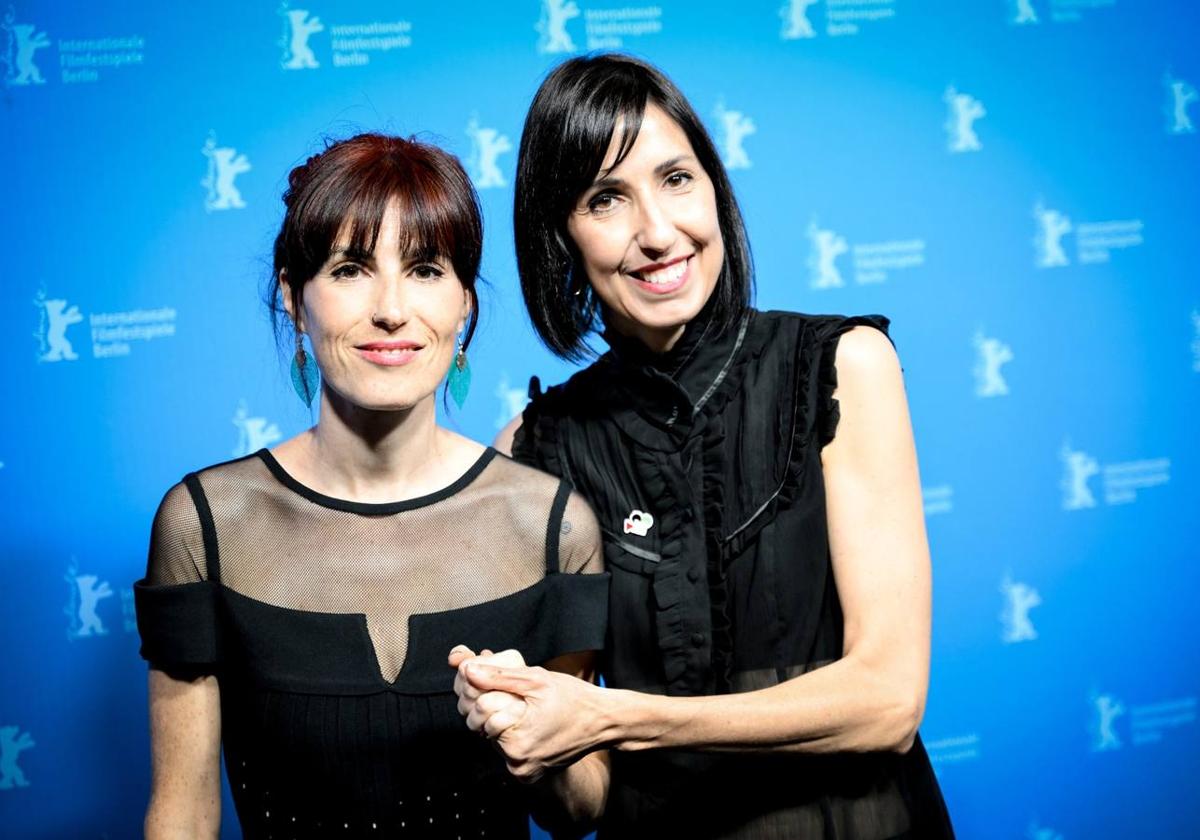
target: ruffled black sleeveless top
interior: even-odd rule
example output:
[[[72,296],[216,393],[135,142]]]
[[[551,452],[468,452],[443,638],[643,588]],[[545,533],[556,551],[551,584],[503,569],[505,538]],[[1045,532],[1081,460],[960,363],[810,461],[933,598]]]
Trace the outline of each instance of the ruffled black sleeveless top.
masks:
[[[611,351],[563,384],[542,393],[535,379],[513,457],[564,478],[590,502],[597,516],[612,581],[608,646],[603,659],[603,674],[609,686],[670,695],[700,695],[748,691],[776,684],[839,659],[843,648],[843,620],[831,566],[820,453],[838,429],[835,354],[839,336],[859,324],[887,331],[886,317],[813,316],[750,310],[732,330],[719,330],[704,312],[669,352],[655,355],[639,343],[606,333]],[[951,824],[920,739],[909,753],[810,755],[715,754],[674,750],[613,752],[613,781],[601,836],[616,838],[650,836],[745,838],[936,838],[952,836]]]
[[[219,683],[223,755],[241,827],[245,838],[528,838],[529,802],[492,745],[469,731],[457,710],[448,653],[459,642],[476,650],[517,648],[532,665],[568,653],[604,647],[609,576],[603,572],[598,529],[587,504],[564,483],[488,450],[457,481],[430,496],[384,504],[357,503],[324,496],[293,479],[267,450],[189,474],[166,494],[154,521],[147,577],[134,586],[142,654],[153,666],[181,679],[214,674]]]

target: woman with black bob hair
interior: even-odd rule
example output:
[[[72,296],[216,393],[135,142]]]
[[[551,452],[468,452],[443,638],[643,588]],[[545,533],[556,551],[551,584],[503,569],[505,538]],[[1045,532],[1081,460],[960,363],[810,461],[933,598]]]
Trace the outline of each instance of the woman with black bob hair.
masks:
[[[687,100],[661,71],[630,57],[609,54],[571,59],[549,74],[530,107],[521,144],[514,219],[521,284],[533,326],[550,349],[566,359],[586,358],[591,331],[601,330],[610,350],[564,384],[539,393],[511,427],[513,457],[566,479],[595,509],[612,580],[608,642],[601,664],[605,687],[533,667],[466,659],[459,663],[455,686],[468,724],[496,740],[514,774],[529,781],[600,749],[610,752],[610,777],[590,790],[606,806],[600,832],[604,837],[839,838],[945,838],[954,834],[919,733],[929,669],[930,569],[915,451],[899,364],[882,317],[813,316],[751,309],[752,265],[738,205],[713,143]]]
[[[457,401],[464,398],[483,234],[477,195],[458,160],[435,146],[400,137],[363,134],[332,144],[290,172],[276,248],[269,304],[285,318],[294,353],[292,380],[300,400],[320,407],[314,426],[272,448],[190,472],[167,492],[154,520],[147,574],[134,588],[143,655],[148,661],[153,775],[144,831],[149,839],[218,837],[222,751],[243,836],[247,838],[397,838],[528,837],[531,806],[553,821],[581,815],[570,799],[555,801],[604,757],[590,756],[549,781],[549,797],[531,802],[513,782],[496,751],[461,725],[446,656],[456,640],[481,649],[520,648],[528,660],[590,678],[595,651],[603,646],[608,588],[595,521],[585,502],[563,482],[519,464],[438,424],[437,404],[444,380]]]

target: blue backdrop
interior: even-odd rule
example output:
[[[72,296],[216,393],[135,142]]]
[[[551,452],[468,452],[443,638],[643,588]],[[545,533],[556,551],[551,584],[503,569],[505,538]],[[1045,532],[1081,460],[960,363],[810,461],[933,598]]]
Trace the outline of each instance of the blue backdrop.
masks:
[[[1185,837],[1200,819],[1196,795],[1200,630],[1195,614],[1200,366],[1200,93],[1200,15],[1193,3],[1102,0],[817,0],[631,5],[621,0],[414,3],[390,0],[170,3],[23,2],[0,6],[4,381],[0,498],[6,521],[0,541],[0,834],[9,837],[135,837],[150,781],[144,667],[138,655],[130,585],[143,573],[151,517],[162,492],[188,470],[275,443],[312,422],[291,391],[260,301],[287,171],[332,138],[367,130],[421,134],[463,157],[479,188],[487,223],[482,330],[471,356],[476,379],[466,409],[447,421],[483,441],[521,407],[529,375],[557,382],[570,372],[537,344],[522,312],[511,243],[511,186],[523,114],[545,70],[573,52],[616,47],[653,60],[673,76],[708,122],[732,174],[755,249],[760,307],[889,315],[904,364],[921,460],[935,580],[932,682],[923,732],[963,838]]]

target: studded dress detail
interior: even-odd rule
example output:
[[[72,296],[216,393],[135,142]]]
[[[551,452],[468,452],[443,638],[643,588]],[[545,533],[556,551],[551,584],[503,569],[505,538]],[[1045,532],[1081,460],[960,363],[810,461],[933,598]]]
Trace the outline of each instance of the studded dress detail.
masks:
[[[843,650],[843,615],[832,571],[820,450],[835,437],[838,422],[836,348],[840,336],[857,325],[887,331],[886,317],[815,316],[750,310],[732,329],[720,330],[706,308],[668,353],[654,355],[638,342],[606,333],[610,351],[562,385],[541,392],[536,380],[514,444],[514,457],[564,478],[591,503],[598,520],[611,579],[609,642],[601,667],[607,685],[650,693],[690,696],[743,692],[772,686],[838,660]],[[952,827],[920,738],[910,752],[818,755],[709,753],[683,750],[612,752],[612,784],[600,837],[738,838],[742,840],[872,840],[953,837]]]
[[[325,496],[295,481],[267,450],[190,474],[167,493],[154,520],[147,576],[134,587],[143,655],[153,667],[180,678],[216,674],[220,692],[222,749],[238,817],[246,838],[528,838],[529,811],[525,789],[513,783],[495,746],[469,731],[458,712],[447,654],[459,642],[476,650],[517,648],[531,665],[565,654],[604,647],[609,577],[604,571],[596,522],[586,503],[563,482],[487,450],[464,475],[443,490],[421,498],[386,504],[354,503]]]

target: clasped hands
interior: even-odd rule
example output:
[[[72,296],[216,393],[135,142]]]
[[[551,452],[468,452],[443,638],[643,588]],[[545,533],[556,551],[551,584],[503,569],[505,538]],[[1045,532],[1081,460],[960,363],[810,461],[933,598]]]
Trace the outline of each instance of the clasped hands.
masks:
[[[507,650],[496,654],[486,649],[478,654],[460,644],[449,653],[448,664],[457,670],[454,685],[459,711],[464,717],[468,728],[492,740],[504,755],[508,769],[518,780],[531,783],[541,778],[549,769],[568,766],[599,745],[593,724],[599,717],[599,687],[573,676],[539,667],[528,667],[519,651]]]

